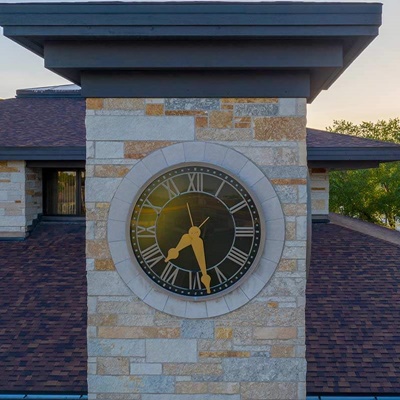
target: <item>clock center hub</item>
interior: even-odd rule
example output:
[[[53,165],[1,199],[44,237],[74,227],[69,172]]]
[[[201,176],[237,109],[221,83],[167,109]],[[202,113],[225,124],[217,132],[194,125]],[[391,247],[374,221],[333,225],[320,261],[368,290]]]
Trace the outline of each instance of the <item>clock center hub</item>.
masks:
[[[218,199],[211,195],[202,193],[187,193],[173,199],[167,203],[161,211],[157,221],[156,230],[157,241],[162,253],[167,257],[168,251],[176,246],[183,235],[187,234],[192,238],[200,238],[203,240],[206,257],[206,265],[211,266],[218,265],[226,256],[232,246],[234,239],[235,230],[233,218],[224,204]],[[172,262],[177,266],[185,270],[192,271],[196,271],[199,269],[197,260],[191,246],[181,249],[179,256]],[[188,205],[192,214],[188,214]]]

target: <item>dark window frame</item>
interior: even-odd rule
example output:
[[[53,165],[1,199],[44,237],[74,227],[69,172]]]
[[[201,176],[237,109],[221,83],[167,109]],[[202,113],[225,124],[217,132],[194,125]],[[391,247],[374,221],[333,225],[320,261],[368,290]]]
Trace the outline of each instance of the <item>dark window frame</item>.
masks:
[[[85,168],[72,168],[62,167],[60,168],[43,168],[42,174],[43,178],[43,215],[46,217],[69,218],[85,217],[86,212],[85,208],[84,199],[84,195],[82,199],[82,192],[85,188],[85,181],[86,175]],[[75,194],[76,214],[67,214],[49,213],[51,199],[49,197],[50,190],[50,186],[52,183],[50,178],[53,174],[57,174],[60,172],[76,172],[76,185]]]

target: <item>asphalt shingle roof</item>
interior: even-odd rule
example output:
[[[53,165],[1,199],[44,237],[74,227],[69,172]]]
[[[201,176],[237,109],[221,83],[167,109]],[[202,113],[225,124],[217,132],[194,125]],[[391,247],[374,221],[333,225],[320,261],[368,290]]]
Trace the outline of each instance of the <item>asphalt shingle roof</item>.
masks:
[[[306,293],[306,330],[308,371],[307,376],[307,391],[315,393],[329,393],[400,394],[400,246],[331,223],[332,224],[314,224],[313,229],[312,258]]]
[[[87,392],[86,373],[87,358],[86,343],[86,310],[85,229],[83,224],[40,224],[26,241],[10,242],[0,241],[0,318],[0,391],[33,392]]]
[[[313,225],[312,257],[307,286],[306,328],[308,369],[307,388],[309,393],[361,393],[400,394],[400,388],[400,267],[400,246],[331,223]],[[86,282],[84,245],[85,235],[83,226],[77,225],[41,223],[24,242],[0,242],[0,259],[5,260],[0,269],[0,355],[1,361],[0,390],[58,392],[86,392]]]
[[[78,98],[19,98],[4,100],[0,101],[0,146],[15,147],[49,147],[72,146],[85,146],[85,100]]]
[[[395,143],[376,140],[369,139],[348,135],[320,130],[315,129],[307,128],[307,147],[312,148],[330,147],[335,148],[361,148],[392,147],[396,148],[400,147],[400,145]]]

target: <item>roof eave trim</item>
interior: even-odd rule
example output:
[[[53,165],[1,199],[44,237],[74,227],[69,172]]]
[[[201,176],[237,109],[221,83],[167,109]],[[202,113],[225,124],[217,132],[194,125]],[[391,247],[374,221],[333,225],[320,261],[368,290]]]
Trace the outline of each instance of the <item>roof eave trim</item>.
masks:
[[[369,148],[365,147],[360,148],[348,147],[337,148],[331,147],[308,147],[308,161],[376,161],[381,162],[400,161],[400,146],[398,147],[373,147]]]
[[[61,147],[0,147],[0,160],[24,160],[28,161],[35,160],[47,160],[51,161],[66,160],[86,160],[86,150],[85,146],[64,147],[60,146]]]

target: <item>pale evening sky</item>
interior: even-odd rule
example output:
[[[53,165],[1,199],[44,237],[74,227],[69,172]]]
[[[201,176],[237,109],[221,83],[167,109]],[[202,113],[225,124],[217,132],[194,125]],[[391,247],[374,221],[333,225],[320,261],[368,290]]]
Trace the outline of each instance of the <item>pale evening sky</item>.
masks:
[[[345,119],[355,123],[400,117],[400,0],[383,0],[383,24],[378,37],[331,87],[328,91],[323,91],[308,108],[308,127],[324,129],[336,119]],[[24,88],[65,84],[69,82],[51,72],[44,69],[42,59],[6,38],[1,33],[0,40],[0,98],[7,98],[14,97],[16,89]],[[24,3],[33,1],[10,1],[0,0],[4,3]],[[342,3],[366,1],[351,0]],[[57,2],[49,0],[45,2]]]

